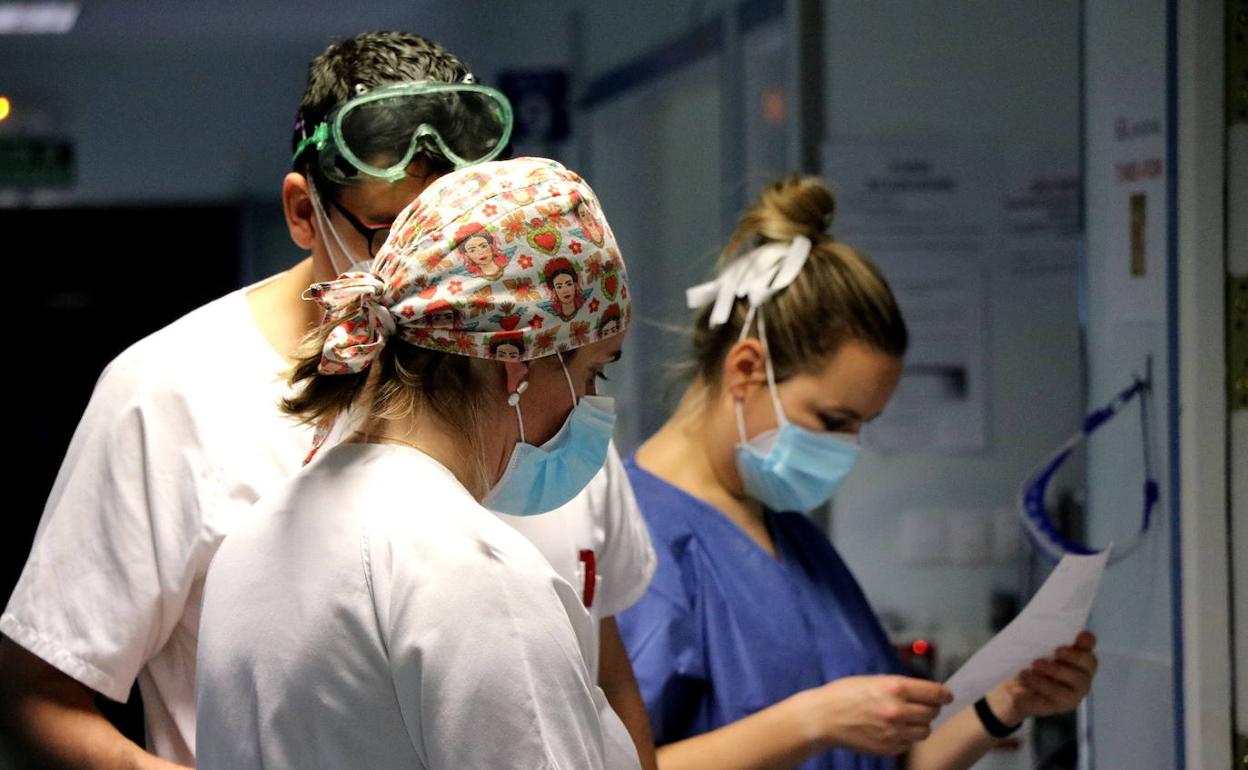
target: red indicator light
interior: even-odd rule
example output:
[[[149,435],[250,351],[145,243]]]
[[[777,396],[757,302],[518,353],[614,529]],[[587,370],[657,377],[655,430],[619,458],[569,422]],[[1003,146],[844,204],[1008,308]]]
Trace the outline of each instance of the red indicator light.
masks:
[[[917,640],[912,643],[911,648],[912,652],[916,655],[920,655],[921,656],[927,653],[930,647],[929,643],[924,640]]]

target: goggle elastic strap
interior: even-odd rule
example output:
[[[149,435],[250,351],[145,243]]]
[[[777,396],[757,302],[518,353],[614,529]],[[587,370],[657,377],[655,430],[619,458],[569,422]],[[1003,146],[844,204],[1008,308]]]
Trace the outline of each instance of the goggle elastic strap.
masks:
[[[327,124],[323,122],[317,125],[310,137],[306,132],[306,127],[300,117],[301,132],[303,133],[303,137],[296,147],[292,157],[293,164],[309,146],[319,152],[324,148],[329,136],[329,130]]]

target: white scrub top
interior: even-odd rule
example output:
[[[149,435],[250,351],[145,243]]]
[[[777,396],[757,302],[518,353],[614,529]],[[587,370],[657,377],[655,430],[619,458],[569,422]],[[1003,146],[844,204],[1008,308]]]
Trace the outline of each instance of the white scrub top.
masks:
[[[589,669],[597,676],[600,622],[629,608],[644,595],[656,568],[656,557],[646,525],[633,493],[628,475],[612,442],[604,465],[582,493],[567,504],[548,513],[532,516],[496,515],[536,545],[558,574],[570,583],[593,619]]]
[[[345,444],[336,446],[257,505],[256,513],[225,540],[209,570],[202,613],[198,677],[198,768],[272,767],[324,768],[637,768],[638,759],[623,725],[607,705],[586,664],[593,622],[576,590],[556,574],[534,546],[477,503],[447,469],[413,449],[395,445]]]
[[[131,346],[110,363],[100,377],[71,442],[46,505],[27,562],[0,621],[0,631],[21,646],[84,685],[116,701],[126,701],[137,677],[143,700],[148,749],[179,764],[194,765],[196,647],[204,576],[219,544],[237,523],[250,517],[253,503],[297,470],[310,445],[313,432],[280,414],[276,403],[289,392],[282,374],[288,365],[261,336],[242,289],[207,304]]]

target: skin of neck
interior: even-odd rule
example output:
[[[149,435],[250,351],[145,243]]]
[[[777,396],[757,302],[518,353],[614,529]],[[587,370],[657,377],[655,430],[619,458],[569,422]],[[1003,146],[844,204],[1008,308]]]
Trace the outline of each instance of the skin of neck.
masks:
[[[488,490],[478,471],[478,465],[471,452],[472,442],[465,437],[462,429],[454,430],[443,421],[427,415],[419,415],[406,419],[373,419],[366,422],[351,440],[369,443],[389,443],[409,446],[422,452],[449,470],[456,478],[479,502]]]
[[[480,417],[484,436],[474,437],[466,425],[452,425],[423,409],[404,419],[386,419],[374,418],[366,421],[350,440],[366,442],[394,443],[409,446],[426,454],[449,470],[477,501],[481,501],[501,476],[520,436],[514,410],[506,403],[503,377],[501,372],[493,392],[502,395],[489,401]],[[479,440],[481,451],[479,456],[474,450]]]
[[[738,440],[734,398],[727,389],[710,386],[699,377],[685,392],[675,412],[661,428],[637,450],[637,461],[647,471],[711,505],[749,532],[763,527],[763,506],[746,494],[736,468],[735,451]]]

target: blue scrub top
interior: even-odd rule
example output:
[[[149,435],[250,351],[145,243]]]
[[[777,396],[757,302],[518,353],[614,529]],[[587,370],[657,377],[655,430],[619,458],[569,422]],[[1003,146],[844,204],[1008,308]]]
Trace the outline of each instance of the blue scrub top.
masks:
[[[657,745],[671,743],[728,725],[797,693],[849,675],[905,673],[859,585],[827,538],[803,514],[766,512],[766,522],[778,555],[774,559],[717,509],[644,470],[631,457],[624,463],[658,555],[657,570],[646,594],[637,604],[617,616],[619,628],[634,667]],[[801,770],[893,770],[895,760],[833,749],[800,765]]]

